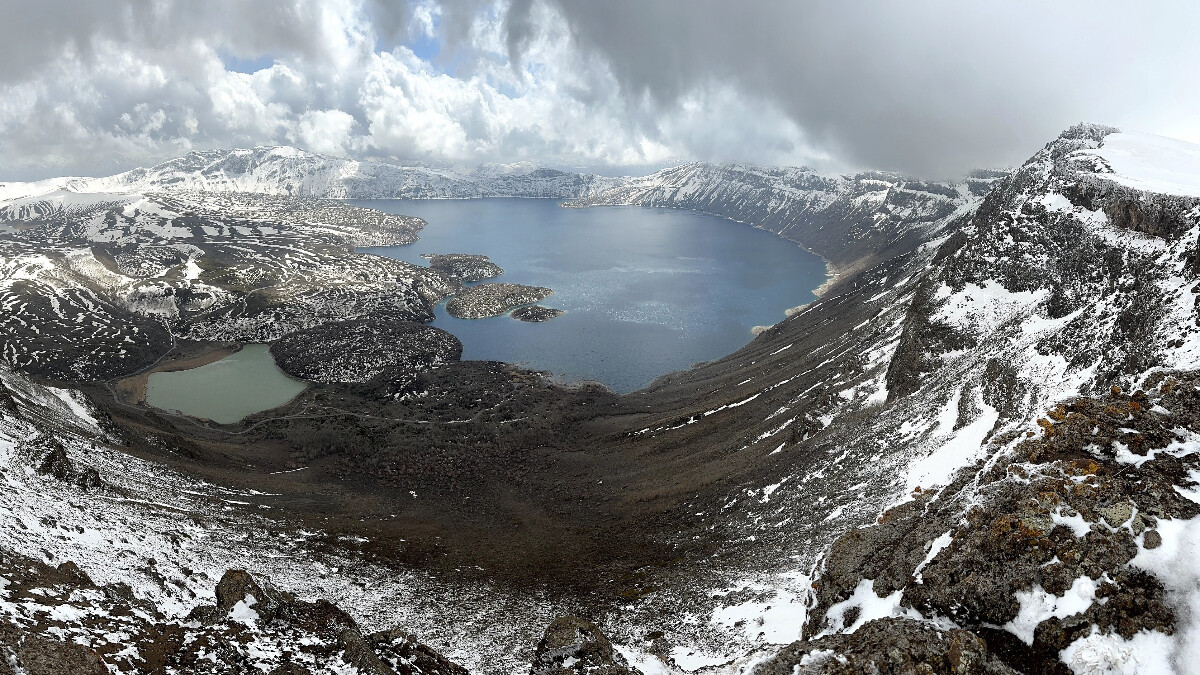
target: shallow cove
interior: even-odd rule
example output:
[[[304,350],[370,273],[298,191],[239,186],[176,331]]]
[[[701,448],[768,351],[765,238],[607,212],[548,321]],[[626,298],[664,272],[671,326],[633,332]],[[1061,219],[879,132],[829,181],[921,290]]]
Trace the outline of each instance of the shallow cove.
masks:
[[[564,380],[597,380],[622,393],[645,386],[658,376],[729,354],[752,340],[751,327],[782,321],[786,309],[816,299],[812,292],[827,279],[823,260],[768,232],[720,218],[679,210],[638,207],[562,208],[555,199],[480,199],[472,200],[350,200],[352,204],[425,219],[428,224],[413,245],[359,249],[424,266],[429,262],[421,254],[460,253],[487,255],[506,272],[490,280],[550,287],[556,292],[538,304],[568,311],[544,323],[526,323],[507,316],[470,320],[454,319],[439,305],[433,325],[455,334],[464,344],[463,359],[506,361],[552,372]]]
[[[232,424],[252,414],[280,406],[288,402],[307,387],[307,383],[287,377],[276,365],[267,345],[254,344],[244,346],[241,350],[217,361],[195,368],[169,372],[155,372],[148,376],[146,388],[146,402],[155,407],[167,410],[174,410],[193,417],[204,418],[223,424]]]

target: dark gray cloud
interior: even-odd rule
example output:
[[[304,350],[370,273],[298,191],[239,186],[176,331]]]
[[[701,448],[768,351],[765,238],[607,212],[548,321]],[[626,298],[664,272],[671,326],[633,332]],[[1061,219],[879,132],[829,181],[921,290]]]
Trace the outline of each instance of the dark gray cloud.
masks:
[[[746,3],[717,0],[606,0],[549,0],[566,19],[579,46],[608,62],[628,98],[650,97],[664,111],[696,89],[715,81],[732,83],[741,91],[777,104],[818,145],[851,164],[929,174],[957,173],[976,165],[1017,162],[1065,126],[1084,119],[1136,124],[1156,116],[1144,114],[1196,80],[1200,51],[1191,32],[1200,15],[1194,3],[1058,2],[796,2],[789,0],[758,0]]]
[[[510,62],[519,72],[522,51],[527,48],[533,36],[534,28],[531,12],[533,0],[512,0],[506,15],[504,26],[507,50]]]
[[[0,82],[20,80],[36,73],[65,54],[73,53],[85,62],[97,58],[96,45],[104,40],[161,51],[164,59],[170,61],[169,52],[178,51],[194,40],[233,54],[250,58],[266,55],[295,55],[318,59],[326,55],[313,27],[321,18],[322,4],[317,0],[247,2],[240,0],[208,0],[199,3],[186,0],[53,0],[0,0],[0,16],[4,16],[5,36],[0,46]],[[370,6],[379,10],[374,14],[387,29],[395,31],[398,24],[407,21],[407,3],[372,0]]]

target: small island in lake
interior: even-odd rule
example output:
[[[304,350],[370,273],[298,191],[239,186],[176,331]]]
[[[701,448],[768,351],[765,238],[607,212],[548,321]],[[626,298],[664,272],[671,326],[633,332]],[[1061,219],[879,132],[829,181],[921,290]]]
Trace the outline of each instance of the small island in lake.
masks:
[[[499,276],[505,272],[501,267],[490,261],[489,257],[485,255],[461,254],[428,254],[421,256],[428,259],[430,268],[434,269],[450,280],[466,282],[475,282]]]
[[[547,307],[539,305],[531,305],[513,310],[510,316],[521,321],[528,322],[540,322],[549,320],[565,314],[565,310]]]
[[[463,319],[486,318],[503,314],[516,307],[538,302],[552,294],[553,290],[549,288],[507,283],[486,283],[464,288],[446,303],[446,311],[453,317]]]

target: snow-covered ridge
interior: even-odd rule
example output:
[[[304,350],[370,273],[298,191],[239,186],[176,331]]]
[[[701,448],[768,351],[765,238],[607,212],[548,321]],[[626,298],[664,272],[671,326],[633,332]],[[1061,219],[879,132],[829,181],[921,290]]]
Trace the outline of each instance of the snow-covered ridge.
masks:
[[[0,201],[58,199],[65,193],[129,193],[169,191],[212,192],[236,192],[305,197],[332,198],[464,198],[500,196],[574,198],[586,196],[621,183],[620,179],[539,168],[527,163],[480,166],[470,170],[397,164],[379,160],[361,161],[316,154],[289,147],[258,147],[251,149],[217,150],[191,153],[153,166],[99,178],[58,178],[26,183],[0,183]]]

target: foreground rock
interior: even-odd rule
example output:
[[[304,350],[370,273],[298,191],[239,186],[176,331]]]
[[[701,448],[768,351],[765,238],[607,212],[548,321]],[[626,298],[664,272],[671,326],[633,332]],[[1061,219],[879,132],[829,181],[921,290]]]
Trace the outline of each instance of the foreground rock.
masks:
[[[549,320],[565,314],[564,310],[546,307],[539,305],[533,305],[525,307],[521,307],[513,311],[510,316],[521,321],[528,322],[541,322]]]
[[[918,489],[911,500],[884,513],[876,525],[851,531],[833,543],[817,579],[805,635],[835,634],[792,645],[759,673],[791,672],[792,665],[833,664],[819,672],[866,672],[872,663],[879,672],[910,672],[893,661],[931,663],[934,672],[1124,672],[1134,651],[1144,672],[1186,671],[1185,663],[1172,663],[1169,636],[1195,633],[1195,620],[1177,610],[1192,601],[1200,575],[1183,553],[1200,525],[1200,506],[1194,498],[1200,458],[1195,438],[1200,429],[1200,378],[1190,375],[1151,377],[1152,391],[1079,399],[1056,408],[1040,421],[1042,432],[992,440],[1013,449],[1000,451],[995,462],[963,471],[951,485],[936,494]],[[1134,644],[1157,644],[1153,650],[1134,649]]]
[[[271,351],[281,369],[291,376],[315,382],[361,383],[367,381],[386,371],[399,379],[410,379],[423,372],[445,363],[459,360],[462,352],[462,343],[451,334],[433,327],[413,322],[384,319],[360,319],[327,324],[289,334],[272,345]]]
[[[459,254],[437,254],[422,256],[429,259],[431,268],[439,272],[449,280],[453,282],[475,282],[499,276],[505,272],[501,267],[490,261],[490,257],[483,255]]]
[[[446,307],[448,313],[457,318],[468,319],[483,318],[501,315],[516,307],[541,301],[554,292],[548,288],[506,283],[488,283],[465,288],[448,301]]]
[[[642,675],[638,669],[630,667],[623,656],[615,650],[610,642],[594,623],[574,616],[558,617],[547,629],[544,636],[537,646],[530,674],[535,675]]]
[[[985,641],[969,631],[956,629],[945,630],[911,620],[887,618],[870,621],[853,634],[838,634],[819,640],[794,643],[755,669],[755,675],[786,675],[816,673],[969,673],[973,675],[1018,675],[1015,671],[990,652]]]
[[[30,675],[75,675],[113,673],[283,673],[291,675],[333,672],[355,672],[373,675],[465,675],[467,671],[398,629],[364,635],[351,616],[326,600],[302,601],[239,569],[226,572],[216,587],[216,604],[198,606],[183,620],[165,616],[156,606],[136,598],[124,584],[99,586],[71,562],[52,567],[40,561],[0,550],[0,600],[0,673],[26,673]]]

